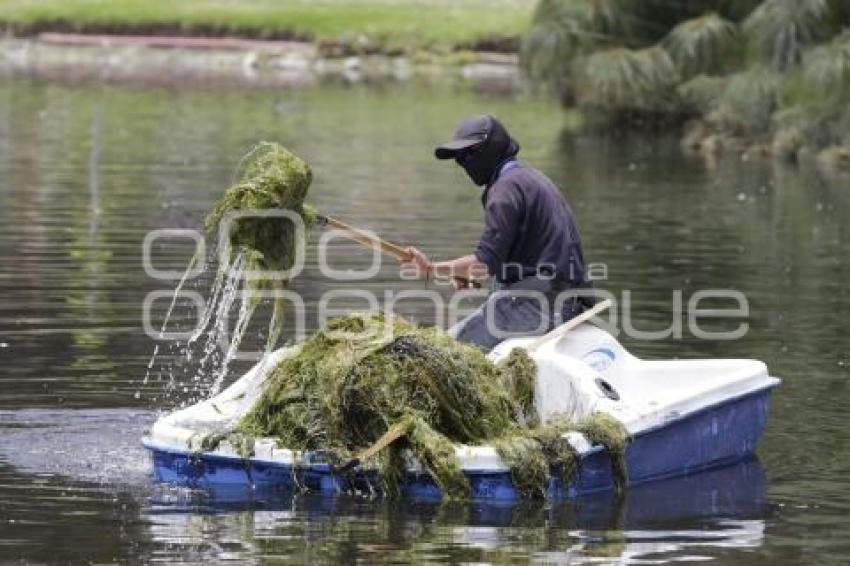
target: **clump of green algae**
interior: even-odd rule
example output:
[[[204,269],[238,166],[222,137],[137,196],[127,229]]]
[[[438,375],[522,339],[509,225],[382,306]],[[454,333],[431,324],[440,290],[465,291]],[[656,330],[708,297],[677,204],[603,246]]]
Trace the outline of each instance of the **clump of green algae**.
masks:
[[[299,246],[303,245],[303,237],[309,227],[315,223],[317,211],[304,202],[312,177],[312,171],[307,163],[277,143],[260,142],[242,159],[239,180],[223,194],[206,220],[206,228],[209,235],[222,227],[222,222],[234,213],[248,213],[245,217],[233,219],[229,226],[228,240],[230,245],[229,257],[219,263],[217,278],[224,278],[238,256],[244,257],[246,273],[254,273],[255,277],[247,279],[246,288],[252,292],[249,305],[252,312],[259,302],[262,291],[283,291],[289,282],[285,277],[273,276],[272,272],[285,272],[294,266]],[[268,349],[273,347],[283,327],[283,296],[275,295],[271,327],[267,342]],[[305,229],[303,233],[291,219],[279,216],[259,216],[256,211],[290,211],[302,219]]]
[[[455,457],[455,444],[492,444],[510,468],[515,487],[526,497],[542,497],[553,474],[565,487],[577,467],[577,456],[563,433],[574,429],[609,448],[618,485],[623,486],[626,475],[624,456],[627,435],[619,421],[598,412],[579,424],[556,419],[545,425],[538,424],[533,402],[536,366],[525,351],[517,348],[502,362],[494,365],[479,349],[458,342],[438,329],[417,327],[398,317],[356,314],[334,320],[303,343],[271,372],[257,401],[232,431],[207,435],[200,448],[211,451],[224,437],[237,445],[241,454],[250,455],[255,437],[275,437],[280,446],[301,451],[328,450],[347,458],[374,443],[392,427],[400,428],[404,436],[379,454],[378,470],[384,492],[391,496],[398,494],[407,463],[403,452],[408,449],[449,498],[467,498],[470,486]],[[207,220],[207,230],[212,233],[232,211],[283,209],[298,213],[307,228],[315,222],[318,212],[303,202],[313,175],[305,162],[278,144],[261,142],[246,156],[240,180],[226,191]],[[255,217],[234,220],[229,231],[230,257],[219,265],[218,278],[225,277],[231,264],[241,255],[248,271],[285,271],[294,265],[301,234],[289,218]],[[290,282],[283,277],[267,276],[247,280],[250,290],[282,290]],[[272,348],[283,326],[283,300],[276,298],[267,348]],[[251,312],[260,300],[251,298]]]
[[[506,360],[494,365],[478,348],[458,342],[438,329],[417,327],[398,317],[358,314],[332,320],[326,329],[318,331],[272,371],[258,400],[234,431],[246,437],[275,437],[280,446],[296,450],[329,450],[346,458],[371,445],[392,427],[401,427],[406,436],[381,454],[378,469],[385,494],[397,494],[405,465],[403,450],[409,450],[449,498],[467,498],[470,486],[455,457],[455,444],[473,445],[493,444],[510,469],[516,487],[525,497],[542,497],[553,474],[566,485],[577,466],[577,456],[563,435],[567,430],[592,431],[610,428],[615,434],[599,433],[591,437],[614,450],[624,451],[625,433],[617,421],[600,414],[578,424],[559,420],[541,427],[537,422],[532,398],[536,365],[523,349],[514,349]],[[614,469],[625,475],[625,467]]]

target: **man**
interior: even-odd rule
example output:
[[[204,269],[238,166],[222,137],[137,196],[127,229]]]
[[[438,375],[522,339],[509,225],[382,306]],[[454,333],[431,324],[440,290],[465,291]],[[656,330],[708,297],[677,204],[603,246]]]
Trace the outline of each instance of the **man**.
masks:
[[[437,147],[434,153],[439,160],[454,159],[466,172],[475,185],[483,187],[482,202],[485,212],[485,228],[474,253],[449,261],[433,263],[417,248],[407,248],[413,259],[408,266],[418,268],[426,277],[453,278],[457,281],[477,281],[492,275],[499,287],[479,309],[449,330],[453,337],[489,350],[509,336],[544,334],[556,325],[573,317],[591,303],[580,235],[571,209],[554,184],[543,173],[517,160],[519,145],[495,117],[477,116],[463,121],[452,140]]]

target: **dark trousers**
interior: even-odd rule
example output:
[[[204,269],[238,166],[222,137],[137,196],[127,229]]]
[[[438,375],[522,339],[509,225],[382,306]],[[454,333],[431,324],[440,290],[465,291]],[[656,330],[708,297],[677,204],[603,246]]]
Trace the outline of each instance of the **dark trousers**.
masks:
[[[492,293],[478,309],[449,329],[448,333],[459,341],[477,345],[487,352],[508,338],[522,336],[538,336],[548,333],[556,326],[576,316],[585,309],[579,299],[565,295],[562,306],[558,301],[558,293],[552,291],[550,283],[535,279],[506,287]]]

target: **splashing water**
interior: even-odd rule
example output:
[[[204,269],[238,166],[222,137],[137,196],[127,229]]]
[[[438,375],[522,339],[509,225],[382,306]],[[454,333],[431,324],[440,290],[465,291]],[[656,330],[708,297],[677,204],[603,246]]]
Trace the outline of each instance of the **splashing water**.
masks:
[[[219,393],[226,378],[230,364],[235,359],[254,313],[260,303],[259,291],[282,292],[290,281],[286,278],[272,275],[286,272],[292,268],[304,239],[304,231],[315,221],[316,211],[303,203],[313,174],[304,161],[277,144],[262,141],[240,160],[238,180],[225,192],[206,221],[207,234],[211,235],[225,225],[229,226],[228,241],[229,247],[220,254],[219,263],[209,296],[210,300],[197,327],[179,352],[179,358],[195,370],[191,380],[194,391],[203,396]],[[177,287],[162,325],[143,383],[147,384],[169,321],[181,291],[199,258],[194,256]],[[284,301],[278,296],[273,302],[273,310],[266,339],[265,354],[271,352],[282,332]],[[168,370],[167,393],[179,390],[173,365]],[[228,333],[229,316],[238,299],[240,306],[232,333]],[[297,216],[282,214],[278,211],[287,211]],[[181,391],[188,392],[188,386],[184,384]]]
[[[177,303],[181,291],[188,279],[189,274],[194,270],[196,262],[202,258],[196,253],[190,260],[188,265],[175,290],[170,304],[167,310],[158,335],[158,340],[163,340],[168,323]],[[149,380],[151,370],[154,365],[156,357],[159,352],[159,342],[156,342],[153,352],[149,361],[143,381],[143,385],[147,384]]]
[[[216,285],[221,287],[206,311],[212,315],[212,325],[207,332],[201,329],[204,340],[201,346],[201,357],[198,364],[195,381],[202,381],[204,375],[208,375],[215,363],[215,356],[218,352],[219,342],[227,333],[228,316],[239,294],[239,284],[245,269],[245,259],[241,254],[236,256],[232,262],[219,267]]]
[[[243,291],[243,295],[237,321],[230,339],[228,348],[225,354],[219,370],[217,372],[210,388],[210,394],[214,395],[218,393],[225,377],[230,363],[233,359],[238,351],[248,326],[248,324],[256,308],[256,303],[248,298]],[[227,318],[223,318],[225,326]]]

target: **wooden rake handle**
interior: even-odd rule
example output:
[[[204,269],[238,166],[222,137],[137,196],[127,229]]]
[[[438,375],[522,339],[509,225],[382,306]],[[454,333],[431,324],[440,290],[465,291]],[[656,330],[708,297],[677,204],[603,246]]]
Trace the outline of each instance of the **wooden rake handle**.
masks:
[[[342,232],[345,237],[366,247],[392,256],[401,261],[410,261],[413,257],[404,248],[360,229],[349,225],[336,218],[324,216],[319,216],[320,225],[329,226]]]
[[[318,220],[319,225],[324,226],[329,226],[341,232],[343,236],[366,247],[394,257],[403,262],[411,261],[413,257],[406,249],[396,244],[383,239],[371,233],[347,224],[336,218],[327,216],[319,215]],[[460,277],[453,277],[464,288],[480,288],[480,283]]]

